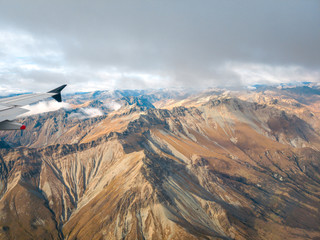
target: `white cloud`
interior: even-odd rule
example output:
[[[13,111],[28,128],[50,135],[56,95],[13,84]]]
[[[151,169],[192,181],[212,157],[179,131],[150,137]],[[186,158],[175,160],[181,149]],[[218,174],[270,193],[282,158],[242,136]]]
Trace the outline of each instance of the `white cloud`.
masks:
[[[300,82],[318,82],[320,79],[320,71],[315,71],[307,70],[300,66],[273,66],[264,64],[250,63],[246,63],[228,62],[224,67],[235,74],[241,81],[243,85],[270,83],[277,84],[277,83]]]
[[[106,107],[114,111],[115,111],[121,108],[122,105],[119,103],[115,101],[110,101],[112,102],[106,102],[105,105]]]
[[[103,113],[100,109],[96,108],[82,108],[84,109],[79,109],[81,110],[77,112],[73,112],[67,117],[71,119],[73,118],[82,119],[97,117],[104,115],[103,114]]]
[[[17,30],[0,29],[0,82],[1,86],[0,91],[0,95],[7,95],[7,93],[15,93],[35,91],[44,91],[49,89],[41,90],[42,86],[47,85],[51,88],[55,82],[50,79],[42,74],[46,72],[46,76],[56,74],[64,75],[66,72],[64,65],[64,58],[63,53],[54,39],[46,38],[38,38],[31,34],[25,31]]]
[[[46,91],[59,85],[67,83],[69,87],[65,89],[64,93],[75,91],[90,91],[106,89],[139,89],[154,88],[236,86],[255,83],[274,83],[298,79],[304,81],[319,81],[320,62],[318,54],[320,33],[318,25],[320,18],[317,0],[305,1],[246,1],[218,1],[206,0],[201,2],[193,0],[181,1],[136,1],[125,4],[118,1],[99,1],[95,4],[85,1],[80,4],[75,0],[68,1],[38,1],[31,4],[27,1],[1,1],[0,7],[0,93],[15,92],[18,88],[27,91]]]
[[[33,105],[29,105],[22,107],[29,110],[29,112],[23,114],[19,117],[24,117],[32,115],[39,114],[52,111],[56,111],[62,108],[70,109],[70,105],[69,104],[65,102],[61,102],[61,103],[54,100],[51,101],[42,101]]]
[[[63,57],[63,53],[60,49],[58,45],[54,40],[47,38],[35,38],[34,36],[27,32],[15,30],[16,31],[0,29],[0,36],[1,52],[4,60],[7,60],[3,63],[15,64],[17,65],[25,63],[25,64],[29,64],[31,59],[42,58],[50,58],[50,60],[59,60]]]
[[[85,109],[81,109],[81,110],[86,116],[90,118],[95,117],[102,116],[103,114],[103,113],[100,109],[96,108],[83,108]]]

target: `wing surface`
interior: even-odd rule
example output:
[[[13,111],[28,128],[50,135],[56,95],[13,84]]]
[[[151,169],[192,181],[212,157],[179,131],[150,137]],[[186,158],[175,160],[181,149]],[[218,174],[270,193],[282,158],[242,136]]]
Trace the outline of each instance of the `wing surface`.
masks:
[[[11,120],[15,119],[18,115],[28,112],[29,110],[18,107],[12,107],[4,110],[0,110],[0,122],[3,121],[7,120]]]
[[[0,103],[1,105],[14,106],[23,106],[28,105],[32,103],[34,103],[38,101],[43,100],[47,98],[51,97],[55,95],[55,93],[35,93],[33,94],[29,94],[21,95],[13,97],[2,99],[0,99]]]

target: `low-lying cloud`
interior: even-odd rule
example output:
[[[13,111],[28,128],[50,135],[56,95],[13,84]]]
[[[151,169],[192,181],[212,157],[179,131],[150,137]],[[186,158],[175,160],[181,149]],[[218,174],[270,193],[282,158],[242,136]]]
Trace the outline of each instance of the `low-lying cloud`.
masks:
[[[88,117],[91,118],[101,116],[103,115],[103,113],[100,109],[96,108],[84,108],[80,110]]]
[[[70,119],[84,119],[98,117],[104,115],[104,114],[99,108],[95,108],[90,107],[86,108],[76,109],[76,111],[71,113],[68,117]]]
[[[109,101],[111,102],[106,102],[105,105],[107,108],[113,111],[115,111],[119,110],[122,106],[121,104],[115,101]]]
[[[62,102],[58,102],[54,100],[50,101],[42,101],[38,103],[31,105],[24,106],[23,108],[24,108],[30,111],[25,113],[21,115],[20,116],[20,117],[24,117],[47,112],[56,111],[62,108],[69,109],[72,107],[68,104],[70,103]]]

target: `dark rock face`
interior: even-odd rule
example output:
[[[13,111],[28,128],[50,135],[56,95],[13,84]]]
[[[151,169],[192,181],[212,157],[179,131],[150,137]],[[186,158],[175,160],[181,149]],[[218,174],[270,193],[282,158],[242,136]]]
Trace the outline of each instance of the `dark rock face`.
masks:
[[[134,112],[123,108],[113,114],[81,121],[65,120],[63,111],[30,118],[35,121],[34,126],[42,133],[35,136],[28,132],[21,141],[29,140],[32,145],[44,139],[49,141],[40,147],[1,147],[0,155],[0,239],[315,239],[320,233],[319,201],[320,177],[320,137],[316,129],[319,113],[315,111],[311,120],[293,112],[281,99],[274,104],[274,97],[269,101],[256,103],[233,97],[229,98],[208,99],[201,104],[199,99],[194,100],[191,106],[182,105],[167,109],[156,109],[137,97],[126,97],[127,106],[142,107]],[[308,113],[312,106],[301,104],[298,109],[302,108]],[[60,136],[60,142],[52,141]]]
[[[3,148],[7,149],[10,148],[10,145],[4,141],[0,141],[0,149]]]

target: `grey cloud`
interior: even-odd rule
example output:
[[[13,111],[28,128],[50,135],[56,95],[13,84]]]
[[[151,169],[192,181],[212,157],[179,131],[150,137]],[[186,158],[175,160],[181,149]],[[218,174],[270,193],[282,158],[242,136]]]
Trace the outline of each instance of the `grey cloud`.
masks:
[[[257,64],[277,67],[300,66],[305,72],[312,71],[319,72],[320,60],[319,55],[320,43],[320,2],[315,0],[303,1],[292,0],[276,1],[215,1],[209,0],[197,1],[191,0],[136,1],[39,1],[30,3],[29,1],[13,1],[0,3],[0,29],[18,30],[25,31],[62,54],[61,59],[52,61],[39,57],[31,59],[39,65],[62,66],[72,69],[73,74],[67,74],[71,83],[90,81],[90,74],[100,70],[114,68],[121,72],[132,72],[152,74],[169,77],[172,85],[191,85],[195,83],[206,85],[227,85],[242,84],[241,78],[233,71],[225,66],[228,62]],[[148,81],[124,78],[119,80],[115,87],[130,86],[148,86]],[[47,78],[51,81],[56,77],[47,71]],[[40,75],[36,76],[33,70],[33,79],[40,79]],[[96,81],[103,81],[97,77]],[[44,72],[42,78],[46,79]]]

